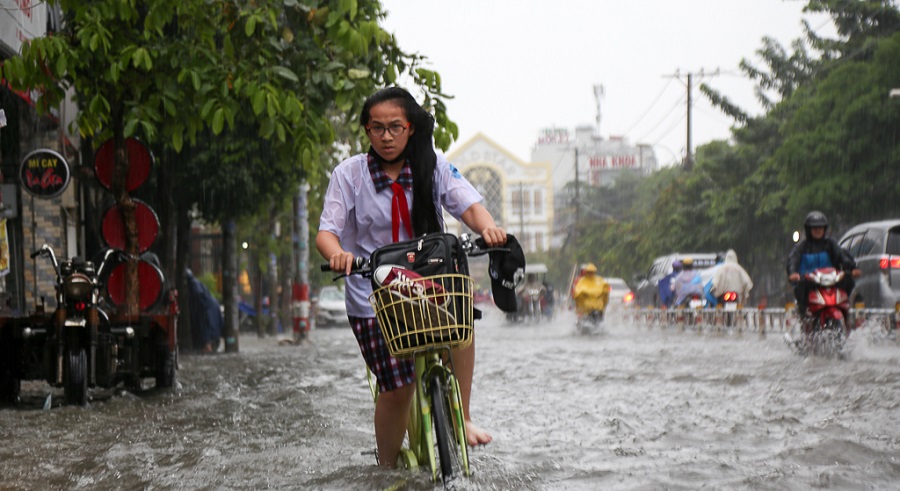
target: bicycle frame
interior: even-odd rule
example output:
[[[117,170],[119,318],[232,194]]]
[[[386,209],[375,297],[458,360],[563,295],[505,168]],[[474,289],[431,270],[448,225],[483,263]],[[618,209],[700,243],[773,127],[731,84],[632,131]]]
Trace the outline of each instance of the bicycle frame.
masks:
[[[410,411],[407,429],[408,448],[402,448],[397,462],[410,469],[415,469],[427,463],[431,472],[433,481],[439,480],[440,472],[435,451],[435,430],[432,419],[433,404],[428,385],[438,377],[445,382],[448,392],[451,414],[454,422],[455,438],[461,450],[463,469],[466,476],[470,476],[466,430],[458,381],[449,366],[444,363],[440,350],[429,350],[416,354],[414,359],[416,379],[415,393]],[[374,402],[378,400],[378,390],[371,372],[367,368],[367,377]]]
[[[455,476],[462,474],[469,477],[468,445],[462,399],[458,381],[452,370],[452,350],[471,344],[474,313],[473,300],[474,282],[468,274],[446,273],[412,277],[398,276],[390,283],[375,289],[369,298],[381,330],[392,356],[403,358],[413,357],[416,379],[407,428],[407,448],[401,448],[398,458],[398,465],[411,468],[428,463],[434,482],[442,475],[445,485]],[[368,258],[356,257],[350,273],[370,277],[377,273]],[[462,248],[468,256],[484,254],[496,248],[488,249],[462,234]],[[378,392],[371,372],[366,370],[373,399],[377,404]],[[322,271],[330,270],[330,264],[322,264]]]

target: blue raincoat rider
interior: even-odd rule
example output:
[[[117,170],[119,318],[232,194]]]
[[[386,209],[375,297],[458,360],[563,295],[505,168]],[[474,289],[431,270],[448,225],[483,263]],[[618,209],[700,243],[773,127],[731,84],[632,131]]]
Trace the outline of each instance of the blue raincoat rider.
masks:
[[[804,223],[805,233],[805,239],[796,244],[790,253],[787,263],[787,271],[790,281],[795,284],[794,291],[797,302],[798,313],[802,317],[807,316],[807,303],[810,285],[807,281],[800,281],[804,275],[817,269],[830,267],[850,273],[845,276],[837,286],[849,294],[852,290],[854,285],[853,278],[859,277],[860,272],[853,257],[831,237],[826,235],[828,224],[827,218],[822,212],[812,211],[807,216]]]
[[[675,260],[672,264],[673,271],[658,281],[658,292],[660,307],[671,307],[674,299],[671,283],[672,280],[682,272],[682,262],[679,260]]]

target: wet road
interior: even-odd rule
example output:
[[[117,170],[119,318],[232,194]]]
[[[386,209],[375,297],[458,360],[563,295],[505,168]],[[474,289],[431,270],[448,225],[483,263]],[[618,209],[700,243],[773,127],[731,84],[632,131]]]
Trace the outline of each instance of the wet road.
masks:
[[[547,325],[508,326],[495,314],[477,326],[478,355],[473,410],[476,421],[493,432],[494,442],[471,453],[476,475],[462,484],[465,489],[695,489],[704,486],[719,489],[897,489],[900,467],[900,345],[876,340],[867,330],[854,332],[849,360],[797,357],[774,334],[762,340],[755,334],[711,335],[634,325],[608,318],[604,334],[591,337],[576,336],[572,314],[563,313]],[[274,339],[242,338],[240,355],[183,356],[177,391],[131,394],[122,390],[98,393],[88,408],[60,406],[61,392],[55,389],[51,410],[41,410],[50,388],[40,383],[24,383],[21,406],[0,408],[0,489],[337,489],[434,488],[422,474],[375,468],[373,451],[372,404],[361,358],[349,329],[317,329],[310,346],[278,346]]]

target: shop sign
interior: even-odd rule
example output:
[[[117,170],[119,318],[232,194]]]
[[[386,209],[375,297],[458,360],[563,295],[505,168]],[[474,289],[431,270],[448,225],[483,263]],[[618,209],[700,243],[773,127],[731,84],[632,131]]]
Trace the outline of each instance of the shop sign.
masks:
[[[71,177],[70,168],[64,157],[55,151],[48,149],[38,149],[27,154],[22,161],[19,172],[20,183],[25,190],[32,195],[39,198],[53,198],[63,193],[67,187]]]

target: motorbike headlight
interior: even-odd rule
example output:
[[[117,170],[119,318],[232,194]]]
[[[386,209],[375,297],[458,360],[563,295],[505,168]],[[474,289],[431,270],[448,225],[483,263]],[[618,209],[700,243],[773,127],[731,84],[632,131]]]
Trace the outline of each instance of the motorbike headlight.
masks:
[[[68,300],[77,301],[85,301],[90,299],[93,285],[91,281],[86,275],[80,274],[74,274],[64,279],[64,292]]]

